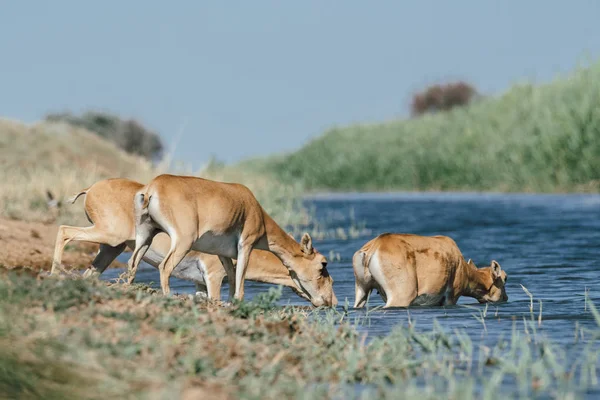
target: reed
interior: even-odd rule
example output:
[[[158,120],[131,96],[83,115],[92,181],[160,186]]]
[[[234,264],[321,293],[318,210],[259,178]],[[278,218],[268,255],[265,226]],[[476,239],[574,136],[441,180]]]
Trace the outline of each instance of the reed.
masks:
[[[419,190],[558,192],[569,191],[598,191],[600,177],[600,61],[585,68],[579,68],[569,75],[543,85],[519,84],[497,97],[491,97],[450,111],[424,115],[420,117],[374,124],[363,124],[331,129],[296,152],[267,159],[246,161],[243,165],[273,174],[282,180],[300,182],[312,190],[357,191]]]

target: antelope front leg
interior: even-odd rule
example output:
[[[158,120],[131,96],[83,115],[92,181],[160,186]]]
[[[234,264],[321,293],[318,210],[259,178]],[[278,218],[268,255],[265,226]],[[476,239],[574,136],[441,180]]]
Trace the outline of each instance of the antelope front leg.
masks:
[[[207,275],[206,282],[207,293],[209,299],[219,301],[221,300],[221,289],[223,281],[223,276],[220,274],[216,274],[212,273]]]
[[[234,298],[238,300],[243,300],[244,296],[244,282],[250,254],[253,248],[253,245],[243,245],[238,251],[238,255],[236,268],[235,275],[235,294]]]
[[[231,259],[227,257],[219,256],[219,260],[220,260],[226,272],[228,280],[229,290],[229,296],[228,301],[230,302],[234,299],[236,287],[236,271],[234,267],[233,263]]]

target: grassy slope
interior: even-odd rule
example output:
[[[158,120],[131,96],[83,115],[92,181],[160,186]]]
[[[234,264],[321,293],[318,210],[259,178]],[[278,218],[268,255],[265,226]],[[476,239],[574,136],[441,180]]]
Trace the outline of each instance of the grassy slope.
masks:
[[[481,190],[504,191],[549,191],[597,190],[600,177],[600,61],[587,69],[579,69],[569,76],[541,86],[517,85],[500,97],[487,99],[472,106],[447,113],[425,116],[421,118],[369,125],[358,125],[331,130],[289,156],[246,162],[257,169],[271,172],[285,181],[301,182],[311,189],[342,190]]]
[[[118,176],[141,180],[146,180],[152,177],[152,166],[142,158],[127,154],[112,144],[83,129],[73,127],[59,123],[49,123],[45,122],[28,125],[22,123],[0,119],[0,179],[3,183],[0,187],[0,212],[4,217],[37,221],[48,221],[53,220],[46,205],[46,190],[50,190],[58,199],[63,199],[101,179]],[[85,221],[80,207],[64,206],[60,220]]]
[[[60,123],[42,122],[29,125],[13,121],[0,119],[0,165],[6,174],[17,172],[13,169],[28,169],[37,168],[41,170],[66,168],[91,170],[99,175],[110,175],[126,173],[132,170],[150,170],[150,163],[139,157],[128,154],[118,148],[113,144],[82,128],[74,128],[68,125]]]
[[[72,205],[66,204],[61,208],[58,217],[52,214],[46,205],[46,189],[51,190],[58,199],[64,199],[99,180],[111,177],[125,177],[145,183],[160,173],[167,172],[164,168],[152,166],[147,160],[126,153],[111,143],[86,130],[61,123],[42,122],[30,125],[8,120],[0,119],[0,216],[31,221],[55,222],[88,225],[80,204]],[[301,187],[297,185],[281,184],[268,178],[235,168],[210,168],[200,172],[178,171],[171,172],[197,175],[216,180],[243,183],[250,187],[266,210],[281,224],[307,223],[308,217],[299,202]]]

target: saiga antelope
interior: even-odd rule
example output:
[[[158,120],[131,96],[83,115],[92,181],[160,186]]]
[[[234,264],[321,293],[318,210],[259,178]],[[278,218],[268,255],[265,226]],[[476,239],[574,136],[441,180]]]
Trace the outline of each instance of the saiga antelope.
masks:
[[[299,244],[284,231],[263,209],[251,191],[244,185],[233,183],[224,183],[195,177],[168,175],[159,175],[136,194],[134,202],[136,215],[136,245],[130,260],[130,282],[134,280],[139,263],[149,247],[153,237],[159,232],[164,231],[171,237],[171,248],[159,266],[161,285],[164,294],[170,294],[169,278],[175,268],[190,250],[218,255],[226,270],[230,286],[235,282],[235,299],[244,299],[244,280],[250,255],[253,249],[267,250],[275,254],[288,269],[292,280],[313,299],[313,305],[332,304],[332,300],[310,292],[321,282],[328,278],[326,257],[313,249],[311,236],[305,232]],[[237,265],[234,270],[232,258],[237,258]]]
[[[406,234],[397,234],[385,233],[371,240],[353,255],[353,265],[355,277],[355,307],[363,307],[369,294],[373,289],[377,289],[385,302],[385,307],[405,307],[411,305],[455,305],[460,296],[472,297],[481,302],[499,302],[508,300],[505,288],[507,275],[496,261],[492,261],[489,267],[477,268],[471,260],[465,261],[457,245],[451,238],[444,236],[429,237]]]
[[[145,185],[126,179],[117,178],[99,181],[78,193],[68,201],[74,203],[79,196],[85,195],[84,206],[86,215],[93,225],[88,227],[60,226],[58,231],[51,273],[55,273],[61,264],[62,254],[67,243],[73,240],[100,243],[100,249],[90,268],[86,271],[86,275],[102,273],[116,257],[124,251],[126,247],[135,248],[135,229],[133,203],[134,194]],[[219,300],[223,280],[226,274],[218,256],[191,251],[172,273],[175,277],[192,281],[196,284],[197,294],[207,295],[209,298]],[[290,277],[288,269],[284,267],[280,260],[270,252],[258,250],[251,254],[249,262],[247,279],[255,281],[283,285],[289,287],[305,300],[313,301],[306,292],[301,290]],[[154,239],[150,248],[144,257],[144,261],[157,268],[170,248],[170,240],[167,234],[159,233]],[[333,281],[331,277],[327,277],[312,288],[311,293],[316,293],[319,298],[331,298],[333,303],[337,303],[332,286]],[[230,286],[230,298],[233,297],[234,286]]]

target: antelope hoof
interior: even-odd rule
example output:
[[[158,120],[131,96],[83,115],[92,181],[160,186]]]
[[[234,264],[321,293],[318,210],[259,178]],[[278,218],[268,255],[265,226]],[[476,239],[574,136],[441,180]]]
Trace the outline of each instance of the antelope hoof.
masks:
[[[40,272],[39,272],[38,276],[42,278],[49,278],[56,277],[56,273],[53,274],[51,271],[42,271]]]
[[[53,264],[50,271],[47,274],[47,276],[50,276],[55,277],[61,274],[61,272],[65,272],[64,271],[61,264]]]
[[[95,268],[91,267],[87,269],[86,270],[82,275],[83,279],[97,279],[100,275],[100,274]]]
[[[199,291],[195,293],[196,298],[198,298],[204,300],[208,300],[208,295],[206,293]]]

